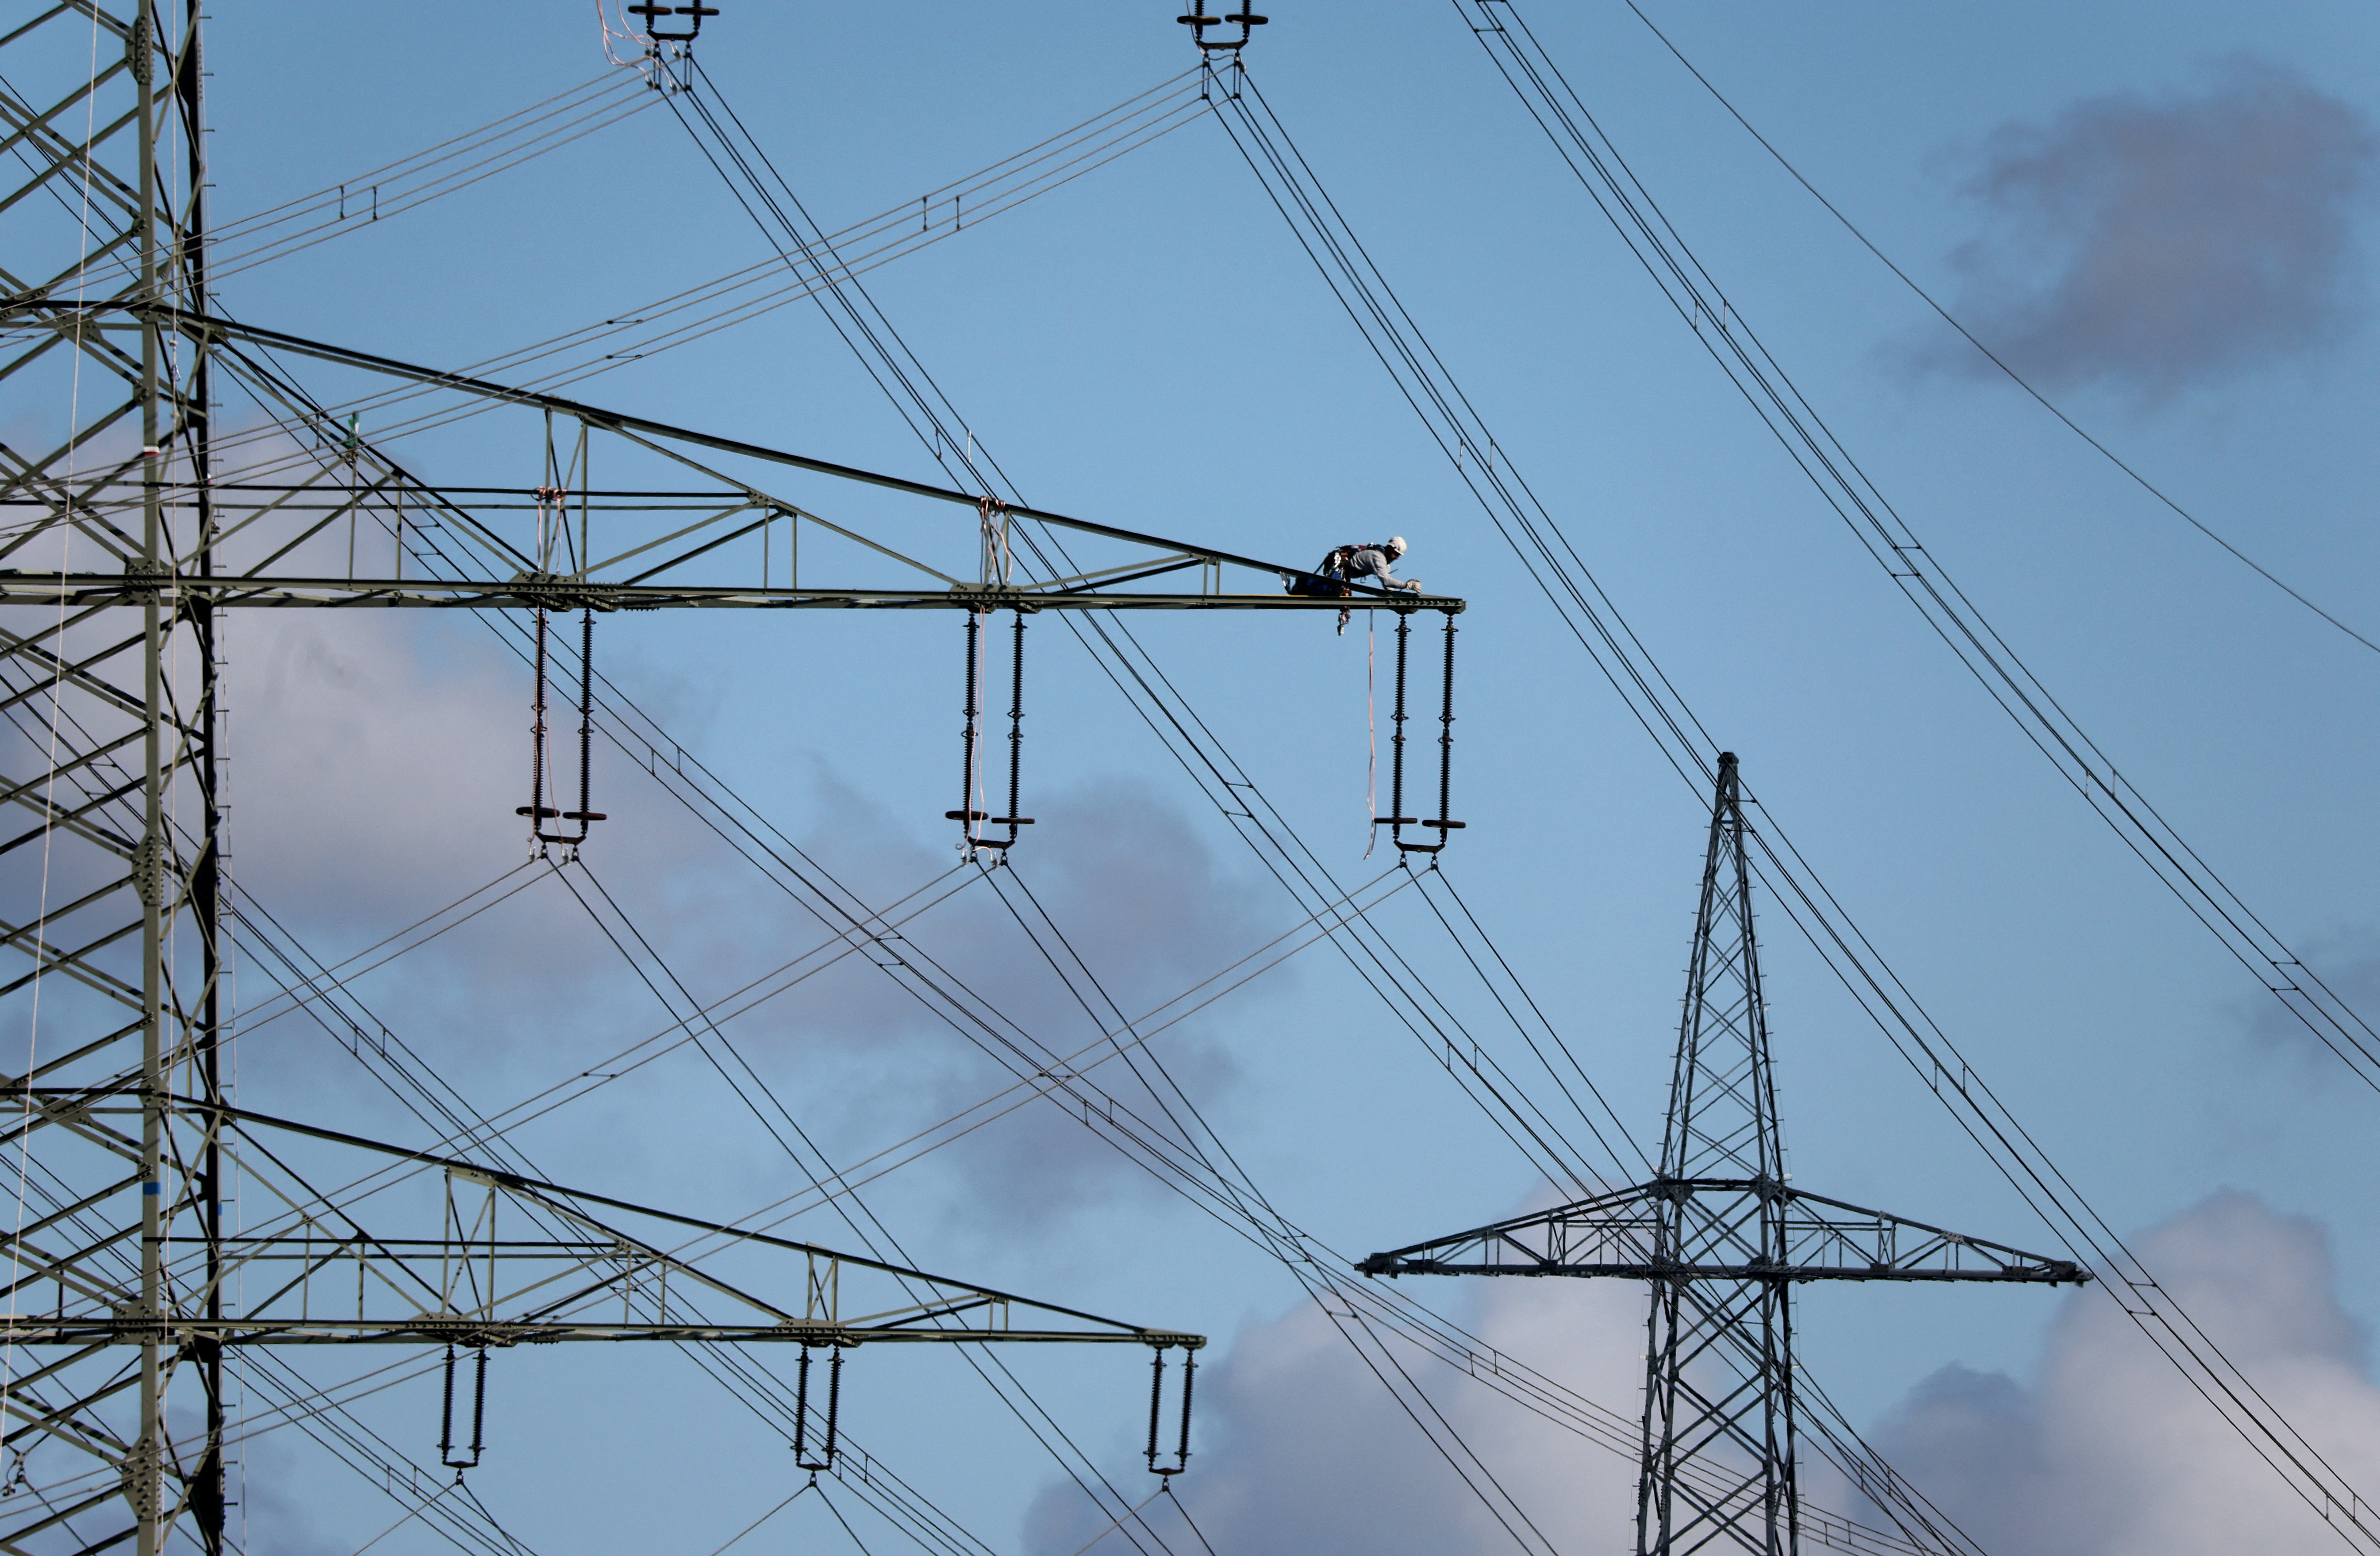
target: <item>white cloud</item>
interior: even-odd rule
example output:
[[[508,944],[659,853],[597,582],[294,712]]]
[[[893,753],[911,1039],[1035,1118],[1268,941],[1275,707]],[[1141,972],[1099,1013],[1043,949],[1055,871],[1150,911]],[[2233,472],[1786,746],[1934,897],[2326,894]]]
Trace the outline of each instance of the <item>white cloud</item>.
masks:
[[[2042,1362],[2030,1383],[1949,1367],[1921,1384],[1872,1437],[1875,1445],[1988,1550],[2057,1556],[2196,1556],[2334,1550],[2338,1538],[2223,1421],[2105,1294],[2086,1290],[2068,1296],[2053,1321]],[[2253,1197],[2230,1191],[2214,1197],[2135,1244],[2143,1261],[2274,1405],[2356,1486],[2380,1487],[2380,1393],[2367,1375],[2362,1334],[2338,1303],[2325,1236],[2314,1222],[2277,1214]]]
[[[1870,1435],[1870,1441],[1985,1549],[2007,1556],[2203,1556],[2330,1551],[2338,1538],[2214,1413],[2102,1292],[2071,1294],[2054,1317],[2037,1377],[2028,1382],[1949,1366],[1925,1382]],[[1248,1326],[1202,1375],[1199,1450],[1176,1490],[1214,1547],[1249,1556],[1368,1556],[1385,1550],[1488,1556],[1514,1547],[1321,1312],[1309,1302],[1276,1320]],[[2277,1215],[2250,1196],[2226,1192],[2140,1239],[2135,1247],[2172,1295],[2352,1484],[2380,1487],[2380,1393],[2365,1373],[2362,1334],[2338,1304],[2324,1233],[2312,1222]],[[1427,1360],[1402,1354],[1440,1410],[1558,1550],[1625,1550],[1634,1541],[1634,1466],[1631,1459],[1573,1435]],[[1632,1419],[1641,1400],[1644,1289],[1620,1282],[1500,1281],[1466,1289],[1471,1328],[1493,1345]],[[1069,1556],[1101,1526],[1071,1485],[1052,1483],[1034,1503],[1025,1542],[1031,1556]],[[1838,1477],[1805,1462],[1804,1491],[1849,1512]]]
[[[1246,1327],[1199,1377],[1196,1453],[1176,1492],[1215,1549],[1249,1556],[1373,1556],[1382,1551],[1512,1551],[1512,1541],[1319,1309],[1306,1302],[1279,1319]],[[1398,1355],[1451,1425],[1558,1550],[1619,1550],[1633,1541],[1635,1490],[1633,1461],[1555,1427],[1442,1366],[1400,1349]],[[1621,1282],[1488,1281],[1464,1293],[1473,1332],[1590,1398],[1633,1416],[1643,1382],[1645,1299],[1641,1286]],[[1102,1524],[1069,1483],[1046,1488],[1028,1514],[1026,1548],[1034,1556],[1071,1556]]]

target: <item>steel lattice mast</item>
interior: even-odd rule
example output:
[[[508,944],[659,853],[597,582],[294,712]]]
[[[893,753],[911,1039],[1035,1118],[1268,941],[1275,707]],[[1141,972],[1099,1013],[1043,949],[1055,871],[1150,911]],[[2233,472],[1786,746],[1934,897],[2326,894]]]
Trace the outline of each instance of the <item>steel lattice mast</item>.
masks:
[[[0,32],[0,135],[25,176],[0,198],[0,380],[22,406],[67,406],[61,442],[0,453],[0,795],[26,824],[0,834],[0,866],[14,899],[39,905],[0,929],[20,966],[0,994],[34,1045],[26,1073],[0,1078],[0,1146],[23,1185],[0,1339],[7,1490],[0,1493],[0,1551],[130,1549],[156,1556],[177,1531],[210,1553],[225,1550],[225,1349],[367,1343],[488,1348],[528,1343],[653,1340],[703,1343],[1105,1343],[1196,1350],[1201,1336],[1121,1322],[886,1263],[545,1183],[457,1154],[397,1146],[237,1108],[221,1073],[229,1024],[217,620],[229,607],[471,609],[504,615],[668,608],[1186,609],[1337,610],[1342,601],[1223,590],[1226,567],[1296,572],[1208,547],[1038,511],[261,329],[220,316],[207,295],[199,1],[132,0],[124,9],[65,0]],[[519,425],[518,462],[472,485],[428,480],[358,427],[366,413],[402,432],[490,409]],[[770,472],[919,500],[941,523],[824,515],[760,483]],[[1065,532],[1091,554],[1067,577],[1015,567],[1009,529],[1024,521]],[[211,407],[230,384],[261,407],[261,426],[219,434]],[[326,404],[280,364],[298,356],[341,375],[348,401]],[[235,1177],[263,1210],[235,1233],[223,1215]],[[1196,570],[1196,592],[1123,592],[1134,583]],[[1397,606],[1460,613],[1462,600],[1399,595]],[[187,1407],[193,1381],[203,1407],[170,1430],[168,1397]]]
[[[1758,960],[1738,761],[1721,753],[1658,1174],[1654,1180],[1531,1215],[1367,1258],[1364,1273],[1612,1277],[1647,1282],[1650,1291],[1638,1520],[1639,1556],[1679,1556],[1714,1543],[1773,1556],[1798,1551],[1797,1408],[1792,1335],[1793,1287],[1813,1281],[2081,1282],[2091,1278],[2081,1267],[1795,1189],[1785,1169]]]
[[[185,1510],[210,1550],[222,1545],[222,1349],[212,1335],[176,1342],[165,1329],[169,1230],[199,1227],[206,1244],[186,1306],[208,1320],[221,1318],[221,1155],[212,1128],[176,1134],[165,1100],[176,1085],[212,1102],[220,1091],[221,974],[214,645],[211,606],[149,594],[134,605],[137,630],[124,630],[125,613],[59,602],[37,628],[0,632],[0,669],[18,760],[52,748],[46,772],[11,760],[4,792],[34,824],[0,841],[17,870],[38,853],[45,897],[35,917],[3,932],[34,965],[5,988],[33,991],[26,1027],[39,1042],[39,979],[49,981],[48,1042],[12,1086],[6,1140],[31,1193],[12,1241],[11,1316],[53,1285],[56,1305],[104,1311],[121,1331],[103,1361],[88,1346],[51,1357],[9,1351],[6,1418],[12,1473],[42,1443],[67,1442],[102,1466],[65,1500],[6,1520],[8,1550],[84,1519],[119,1495],[128,1505],[141,1556],[161,1549],[164,1527]],[[45,521],[14,526],[0,552],[104,566],[136,584],[212,569],[206,496],[176,512],[164,500],[169,454],[185,471],[205,469],[211,457],[206,352],[176,352],[164,335],[112,310],[203,297],[203,173],[196,0],[175,30],[163,6],[147,0],[128,18],[91,6],[54,6],[0,38],[11,66],[59,51],[93,70],[9,72],[57,90],[48,101],[0,94],[10,153],[31,172],[8,199],[6,283],[13,302],[67,294],[84,305],[66,327],[13,334],[5,373],[19,385],[65,374],[73,407],[63,444],[6,453],[0,494]],[[164,1501],[163,1407],[169,1379],[187,1368],[203,1397],[203,1426]],[[122,451],[134,426],[139,444],[100,474],[122,499],[103,517],[86,504],[97,444]]]

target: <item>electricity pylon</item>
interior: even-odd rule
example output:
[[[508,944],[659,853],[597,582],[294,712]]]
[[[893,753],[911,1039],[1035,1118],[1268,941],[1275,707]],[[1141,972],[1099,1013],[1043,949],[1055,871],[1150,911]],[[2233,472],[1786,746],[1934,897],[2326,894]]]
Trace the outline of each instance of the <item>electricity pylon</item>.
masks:
[[[228,608],[422,608],[528,614],[691,608],[1096,609],[1338,609],[1342,601],[1224,591],[1225,568],[1296,569],[820,460],[253,327],[221,316],[209,297],[200,2],[65,0],[0,31],[0,135],[23,176],[0,200],[0,369],[14,428],[57,410],[58,442],[0,449],[0,798],[30,822],[0,839],[13,897],[37,905],[0,924],[0,942],[27,962],[0,990],[11,1031],[30,1038],[26,1071],[0,1079],[0,1148],[20,1191],[0,1343],[7,1468],[0,1477],[0,1551],[131,1549],[156,1556],[176,1532],[212,1554],[225,1549],[225,1352],[236,1347],[405,1344],[486,1349],[525,1343],[650,1340],[698,1344],[1089,1342],[1196,1349],[1200,1336],[1115,1321],[900,1267],[540,1182],[474,1159],[475,1137],[445,1156],[240,1109],[223,1063],[232,1034],[217,622]],[[491,409],[522,422],[509,466],[474,480],[429,480],[388,452],[394,436]],[[762,481],[848,482],[958,508],[952,525],[820,513]],[[1087,550],[1062,565],[1019,565],[1016,526],[1029,522]],[[320,398],[282,364],[299,357],[341,378],[344,404]],[[1196,569],[1196,592],[1120,593],[1127,585]],[[231,387],[259,408],[226,433],[214,407]],[[236,1181],[263,1208],[240,1228],[225,1224]],[[1459,613],[1461,600],[1398,595],[1395,605]],[[526,781],[533,833],[551,813]]]
[[[1756,944],[1737,757],[1721,753],[1658,1174],[1647,1183],[1365,1258],[1364,1273],[1603,1277],[1644,1281],[1651,1286],[1636,1547],[1641,1556],[1676,1556],[1714,1544],[1777,1556],[1798,1551],[1796,1380],[1792,1346],[1793,1287],[1819,1281],[2081,1282],[2091,1278],[2080,1266],[1815,1195],[1791,1185],[1779,1129]]]

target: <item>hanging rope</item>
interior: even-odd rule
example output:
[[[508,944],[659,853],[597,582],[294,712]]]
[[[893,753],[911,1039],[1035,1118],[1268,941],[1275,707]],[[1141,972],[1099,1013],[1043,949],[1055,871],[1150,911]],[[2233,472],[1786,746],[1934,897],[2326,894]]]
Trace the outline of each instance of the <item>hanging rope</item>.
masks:
[[[444,1359],[443,1397],[442,1415],[442,1433],[439,1444],[442,1465],[457,1472],[458,1482],[464,1470],[479,1466],[483,1452],[483,1430],[488,1356],[485,1346],[478,1347],[471,1421],[471,1437],[467,1458],[456,1457],[453,1444],[456,1353],[455,1346],[449,1343]]]
[[[1417,823],[1417,820],[1404,814],[1403,791],[1407,671],[1409,650],[1410,610],[1397,610],[1396,662],[1394,681],[1391,747],[1391,794],[1390,815],[1376,817],[1376,822],[1392,825],[1392,837],[1401,850],[1412,847],[1401,841],[1402,826]]]

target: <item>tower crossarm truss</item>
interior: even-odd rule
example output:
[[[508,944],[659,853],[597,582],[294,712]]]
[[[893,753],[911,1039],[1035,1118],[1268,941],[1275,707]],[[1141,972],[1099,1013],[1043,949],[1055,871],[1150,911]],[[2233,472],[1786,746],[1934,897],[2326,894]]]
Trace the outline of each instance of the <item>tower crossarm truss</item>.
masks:
[[[1796,1282],[1822,1280],[2083,1282],[2092,1277],[2079,1265],[1759,1180],[1661,1180],[1577,1201],[1548,1210],[1369,1257],[1358,1266],[1366,1275],[1504,1275]]]
[[[1108,1343],[1198,1350],[1205,1337],[1118,1320],[898,1265],[187,1097],[174,1098],[174,1112],[203,1128],[244,1177],[249,1224],[211,1238],[192,1233],[168,1237],[164,1276],[173,1299],[155,1315],[130,1310],[129,1292],[65,1278],[74,1265],[54,1222],[30,1226],[12,1240],[20,1269],[36,1272],[0,1327],[0,1341],[25,1347],[82,1347],[153,1342],[185,1353],[198,1345],[443,1343],[480,1348],[582,1341],[783,1343],[844,1348],[882,1343]],[[138,1096],[33,1089],[27,1127],[110,1128],[106,1120],[140,1117]],[[207,1282],[233,1282],[246,1292],[236,1317],[207,1316]],[[0,1105],[21,1109],[29,1095],[22,1087],[0,1089]]]
[[[0,602],[79,611],[109,604],[534,609],[773,608],[1332,611],[1369,603],[1461,614],[1462,599],[1338,583],[1330,592],[1287,592],[1304,568],[840,464],[159,304],[73,305],[33,294],[0,303],[0,341],[51,342],[70,329],[102,341],[127,332],[164,335],[206,357],[216,375],[259,407],[261,420],[215,443],[216,475],[196,480],[185,461],[122,455],[71,481],[41,479],[21,456],[0,472]],[[494,409],[521,428],[520,457],[475,486],[428,481],[392,453],[396,440]],[[832,512],[759,484],[771,469],[935,505]],[[123,525],[145,503],[188,519],[185,546],[147,566]],[[277,365],[293,355],[344,369],[350,397],[324,404]],[[1044,527],[1087,553],[1072,563],[1018,532],[1026,523]],[[81,537],[80,565],[49,565],[61,529]],[[1151,590],[1158,579],[1196,587]]]

